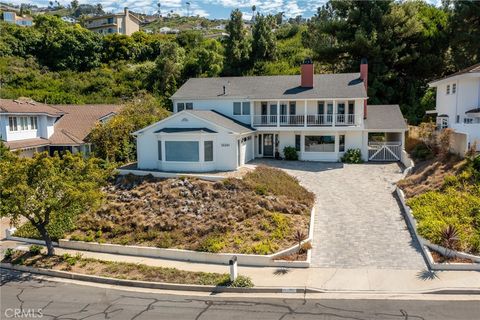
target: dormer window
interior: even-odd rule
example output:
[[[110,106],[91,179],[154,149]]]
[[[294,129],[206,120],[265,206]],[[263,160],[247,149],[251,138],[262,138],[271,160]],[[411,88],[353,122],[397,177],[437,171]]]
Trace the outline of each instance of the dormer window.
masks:
[[[37,130],[38,128],[38,122],[37,117],[29,117],[24,116],[20,117],[9,117],[9,131],[12,132],[18,131]]]

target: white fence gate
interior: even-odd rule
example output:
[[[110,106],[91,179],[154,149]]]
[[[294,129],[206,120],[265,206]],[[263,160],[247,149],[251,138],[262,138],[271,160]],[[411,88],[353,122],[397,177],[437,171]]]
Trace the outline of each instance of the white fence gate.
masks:
[[[369,142],[368,147],[368,161],[401,161],[401,153],[402,151],[401,142],[395,142],[389,141],[391,142]]]

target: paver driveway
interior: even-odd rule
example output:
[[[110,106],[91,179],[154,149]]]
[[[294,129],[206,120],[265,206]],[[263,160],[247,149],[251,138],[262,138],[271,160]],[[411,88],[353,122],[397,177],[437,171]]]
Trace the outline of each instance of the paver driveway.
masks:
[[[410,234],[397,200],[394,196],[395,184],[401,177],[401,170],[398,164],[394,163],[386,164],[378,164],[344,165],[339,163],[297,162],[278,161],[261,159],[253,161],[253,164],[262,163],[280,168],[297,177],[302,184],[316,194],[317,199],[312,260],[312,267],[354,268],[424,269],[425,265],[418,243]]]

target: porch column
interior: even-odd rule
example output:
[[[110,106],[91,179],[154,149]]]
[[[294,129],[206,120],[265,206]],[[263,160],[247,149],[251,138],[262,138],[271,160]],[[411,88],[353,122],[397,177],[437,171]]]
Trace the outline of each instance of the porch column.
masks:
[[[339,152],[339,134],[337,131],[335,134],[335,141],[334,148],[334,152],[338,154]]]
[[[204,164],[205,160],[204,145],[204,137],[201,133],[200,135],[199,144],[199,162],[203,164]]]
[[[277,111],[276,109],[277,115],[277,127],[281,126],[280,125],[280,102],[281,101],[277,100],[277,108],[276,106]]]
[[[250,124],[253,128],[254,124],[254,120],[255,106],[255,101],[250,101],[251,106],[250,113],[250,120],[251,120]]]
[[[336,126],[337,116],[337,101],[335,100],[332,101],[333,107],[332,122],[332,126]]]
[[[304,127],[307,127],[307,100],[304,100]]]

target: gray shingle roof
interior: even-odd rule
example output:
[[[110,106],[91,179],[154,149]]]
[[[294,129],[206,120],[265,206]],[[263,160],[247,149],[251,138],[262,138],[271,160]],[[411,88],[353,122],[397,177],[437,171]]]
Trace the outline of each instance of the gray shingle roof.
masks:
[[[214,111],[206,110],[186,110],[181,112],[190,113],[202,119],[212,122],[233,132],[242,134],[243,133],[248,133],[256,130],[248,125]]]
[[[166,133],[217,133],[217,132],[208,128],[164,128],[154,132],[157,133],[161,133],[159,132]]]
[[[390,130],[394,129],[403,130],[407,130],[408,128],[400,109],[399,105],[367,105],[367,118],[365,121],[365,129],[370,130]]]
[[[256,99],[281,99],[352,98],[366,98],[367,94],[362,80],[359,79],[359,73],[343,73],[339,74],[322,74],[314,75],[314,88],[304,88],[300,87],[300,75],[260,76],[232,77],[200,78],[192,78],[182,85],[172,97],[172,99],[202,99],[233,98]],[[223,94],[223,86],[226,86],[226,95]]]

